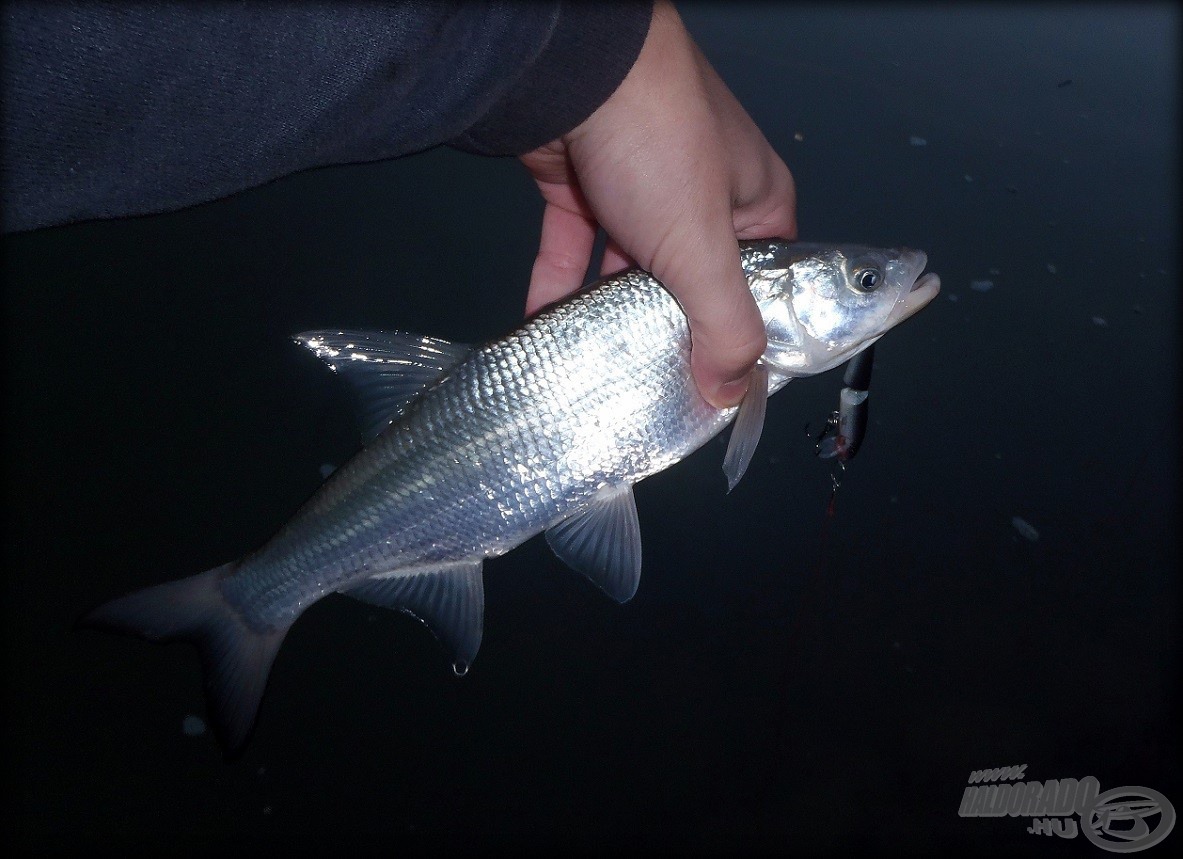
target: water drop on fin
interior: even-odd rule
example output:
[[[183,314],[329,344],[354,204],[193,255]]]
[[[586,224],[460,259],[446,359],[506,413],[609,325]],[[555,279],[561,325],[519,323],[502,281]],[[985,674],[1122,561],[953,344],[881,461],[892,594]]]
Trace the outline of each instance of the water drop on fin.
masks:
[[[457,677],[464,677],[468,672],[470,664],[462,660],[457,660],[452,663],[452,670]]]

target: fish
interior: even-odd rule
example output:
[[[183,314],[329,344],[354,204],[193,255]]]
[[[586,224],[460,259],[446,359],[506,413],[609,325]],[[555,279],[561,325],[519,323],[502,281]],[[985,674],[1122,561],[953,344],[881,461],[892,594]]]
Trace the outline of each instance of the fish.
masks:
[[[160,642],[183,640],[196,644],[203,664],[209,722],[228,758],[241,752],[253,730],[272,664],[288,630],[307,607],[333,592],[410,614],[422,622],[451,654],[456,673],[466,673],[481,645],[484,612],[483,563],[542,533],[557,556],[619,603],[631,599],[640,585],[641,539],[632,486],[686,457],[733,424],[723,465],[729,492],[745,473],[762,431],[766,399],[793,379],[834,369],[933,300],[941,284],[922,251],[764,240],[740,242],[743,269],[764,321],[768,341],[739,406],[716,409],[700,395],[690,371],[690,326],[677,300],[656,278],[638,268],[612,275],[543,310],[503,337],[474,347],[399,331],[308,331],[293,338],[349,383],[357,396],[364,443],[264,545],[249,554],[204,572],[133,592],[95,608],[80,623]]]

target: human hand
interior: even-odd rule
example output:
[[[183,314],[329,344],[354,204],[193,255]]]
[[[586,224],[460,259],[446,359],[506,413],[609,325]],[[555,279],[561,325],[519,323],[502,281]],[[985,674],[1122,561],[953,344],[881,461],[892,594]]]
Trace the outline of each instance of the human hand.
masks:
[[[740,266],[737,239],[796,237],[795,186],[787,167],[695,46],[669,0],[658,0],[646,40],[635,64],[617,90],[594,114],[566,135],[521,157],[538,185],[545,202],[539,252],[532,273],[526,308],[527,315],[580,289],[589,262],[598,225],[609,234],[600,274],[607,274],[635,264],[654,274],[678,300],[688,317],[692,338],[692,370],[701,394],[718,408],[737,404],[746,390],[749,372],[766,345],[763,323]]]

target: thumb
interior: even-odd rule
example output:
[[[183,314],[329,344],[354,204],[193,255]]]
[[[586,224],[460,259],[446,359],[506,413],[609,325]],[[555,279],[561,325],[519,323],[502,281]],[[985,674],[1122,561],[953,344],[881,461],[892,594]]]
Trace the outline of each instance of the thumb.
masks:
[[[738,245],[729,223],[714,241],[688,241],[684,250],[672,254],[676,263],[663,268],[656,263],[653,273],[677,299],[688,318],[692,341],[691,364],[694,377],[702,396],[718,409],[736,405],[745,394],[750,372],[767,345],[762,319],[741,267]]]

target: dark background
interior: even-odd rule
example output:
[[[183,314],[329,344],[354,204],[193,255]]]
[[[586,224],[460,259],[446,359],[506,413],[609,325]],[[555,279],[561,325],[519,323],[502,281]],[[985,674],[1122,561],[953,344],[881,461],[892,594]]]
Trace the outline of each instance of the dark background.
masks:
[[[826,518],[830,473],[804,433],[836,405],[840,374],[796,382],[773,399],[756,461],[734,494],[724,494],[721,440],[637,489],[647,565],[637,598],[619,607],[554,559],[540,539],[488,564],[485,644],[471,672],[458,680],[431,636],[410,619],[337,597],[318,603],[293,629],[277,661],[257,732],[243,760],[224,764],[211,736],[186,736],[184,717],[205,714],[194,652],[70,629],[79,614],[116,594],[220,564],[258,545],[318,486],[322,463],[340,464],[358,447],[349,398],[336,379],[286,338],[309,327],[395,327],[470,342],[518,324],[542,208],[520,165],[441,150],[387,164],[312,172],[181,213],[33,232],[3,240],[6,400],[4,832],[9,843],[33,848],[424,848],[547,847],[825,851],[1027,850],[1039,855],[1099,853],[1092,845],[1027,834],[1027,819],[963,819],[956,814],[970,770],[1027,763],[1027,779],[1097,776],[1103,788],[1144,785],[1183,805],[1179,763],[1178,322],[1178,6],[801,6],[683,6],[689,28],[797,177],[802,238],[923,247],[945,283],[940,298],[878,346],[870,435]],[[1033,543],[1011,526],[1017,515],[1039,530]]]

